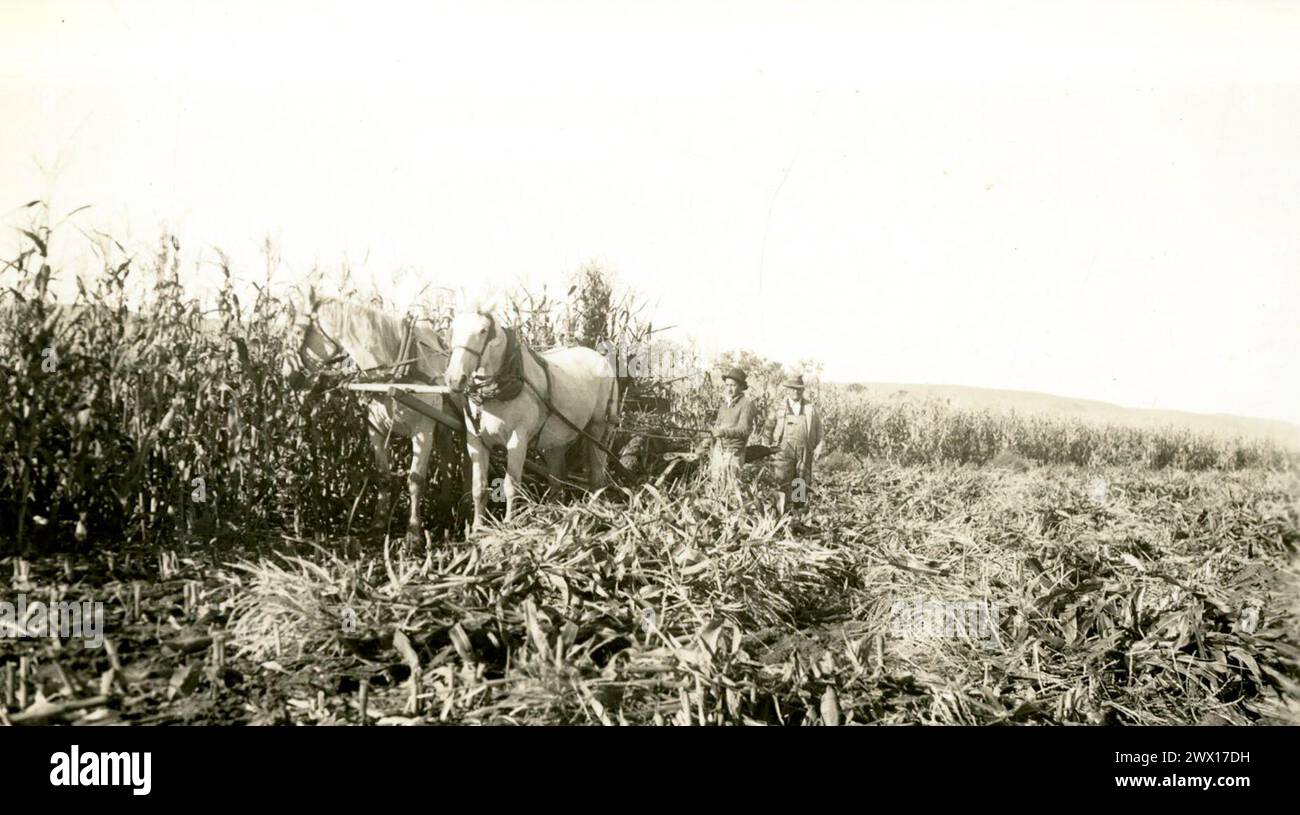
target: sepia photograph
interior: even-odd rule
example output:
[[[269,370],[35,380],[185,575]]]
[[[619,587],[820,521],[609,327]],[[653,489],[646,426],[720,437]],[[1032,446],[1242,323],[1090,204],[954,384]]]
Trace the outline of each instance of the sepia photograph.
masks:
[[[140,0],[0,1],[0,726],[186,725],[1016,726],[1136,728],[1199,725],[1251,728],[1300,725],[1300,2],[838,2],[834,0],[367,2]],[[148,795],[149,769],[65,739],[45,770],[50,786],[118,783]],[[1220,754],[1164,753],[1154,761],[1218,768],[1178,785],[1249,786],[1250,754],[1229,736]],[[1184,749],[1129,738],[1099,774],[1158,777],[1148,751]]]

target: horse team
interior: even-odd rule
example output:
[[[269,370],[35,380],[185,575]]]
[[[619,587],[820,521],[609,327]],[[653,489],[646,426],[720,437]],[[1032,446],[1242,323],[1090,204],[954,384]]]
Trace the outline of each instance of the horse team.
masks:
[[[373,399],[368,410],[368,427],[381,494],[374,525],[384,524],[390,468],[386,442],[393,433],[411,438],[412,458],[408,479],[410,506],[407,536],[417,539],[422,535],[420,504],[434,447],[442,460],[451,461],[456,454],[453,431],[431,418],[429,412],[459,415],[465,427],[476,532],[484,527],[490,448],[505,448],[507,461],[505,481],[506,521],[513,519],[528,449],[534,445],[544,456],[552,480],[564,481],[566,452],[576,440],[585,445],[589,487],[597,488],[606,484],[607,446],[618,423],[619,399],[616,373],[603,355],[582,346],[537,352],[525,346],[512,329],[500,327],[487,304],[455,317],[451,326],[451,348],[447,347],[432,326],[413,324],[374,309],[334,299],[318,299],[312,289],[303,304],[296,304],[291,346],[297,350],[286,358],[283,371],[290,386],[304,388],[329,365],[349,357],[359,369],[391,380],[397,371],[405,381],[429,385],[445,384],[450,393],[422,393],[415,395],[429,410],[419,411],[392,399]]]

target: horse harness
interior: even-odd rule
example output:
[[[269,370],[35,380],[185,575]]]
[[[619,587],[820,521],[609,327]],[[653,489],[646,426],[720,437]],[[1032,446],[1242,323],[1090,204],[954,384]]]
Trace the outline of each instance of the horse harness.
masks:
[[[471,408],[471,403],[480,407],[487,401],[509,401],[519,396],[524,387],[528,388],[546,409],[546,416],[538,430],[538,435],[553,415],[570,429],[611,457],[610,464],[618,473],[627,474],[613,451],[601,441],[594,438],[553,406],[548,395],[552,392],[552,375],[547,361],[531,348],[526,349],[535,362],[544,372],[546,379],[546,394],[541,393],[523,372],[523,344],[519,341],[516,328],[503,328],[507,343],[505,366],[495,375],[471,382],[467,387],[467,397],[464,412],[467,428],[472,427],[475,436],[480,436],[480,428]],[[474,355],[477,369],[483,355],[496,336],[496,321],[490,315],[488,333],[481,348],[476,349],[463,345],[453,347],[453,351],[458,348]],[[607,403],[605,416],[609,417],[609,407]],[[610,399],[615,397],[611,390]]]
[[[415,336],[415,329],[418,321],[433,322],[425,318],[419,318],[408,314],[403,320],[402,335],[396,362],[382,364],[358,370],[355,374],[346,374],[328,390],[334,390],[341,387],[348,381],[357,378],[363,380],[379,378],[397,383],[416,383],[433,385],[438,384],[435,378],[426,374],[415,365],[420,359],[413,351],[417,345],[423,345]],[[312,364],[306,359],[306,339],[298,349],[298,360],[306,367],[329,367],[345,361],[350,358],[342,343],[329,333],[313,313],[305,317],[307,326],[316,331],[329,342],[334,352],[329,356]],[[367,422],[371,427],[383,431],[374,422],[373,417],[368,417]],[[385,445],[393,430],[394,424],[389,422]],[[440,344],[434,351],[446,353]],[[387,376],[376,372],[391,371]]]
[[[581,429],[553,407],[549,397],[552,390],[552,375],[547,361],[531,348],[527,348],[519,341],[517,329],[507,327],[502,329],[506,339],[505,363],[501,371],[492,376],[472,380],[467,389],[468,401],[481,408],[483,403],[494,401],[506,402],[517,398],[526,386],[536,396],[547,411],[542,427],[553,414],[575,431],[582,433]],[[546,381],[545,395],[528,379],[523,370],[523,354],[525,350],[544,373]],[[482,355],[495,338],[497,329],[495,320],[489,317],[489,329],[482,348],[477,350],[465,345],[455,347],[474,355],[476,363],[481,362]],[[476,437],[480,431],[478,421],[470,407],[466,403],[465,412],[467,423],[473,427]]]
[[[384,379],[398,383],[406,383],[437,384],[434,379],[418,369],[419,354],[413,353],[415,346],[420,343],[415,336],[415,327],[423,319],[408,315],[403,321],[402,336],[396,362],[373,366],[359,371],[363,378],[380,371],[392,371]],[[340,363],[350,358],[341,343],[327,331],[314,316],[309,318],[311,327],[322,335],[332,346],[335,351],[331,356],[316,363],[319,367],[326,367]],[[305,365],[307,364],[304,354],[305,344],[298,349],[299,360]]]
[[[393,382],[422,381],[428,384],[434,384],[432,379],[419,370],[416,366],[419,356],[413,353],[413,348],[416,343],[415,336],[415,327],[418,319],[412,316],[407,316],[403,322],[403,333],[398,355],[398,361],[392,365]]]
[[[517,330],[513,328],[502,328],[507,343],[505,363],[502,370],[493,376],[471,382],[467,389],[468,401],[481,408],[482,404],[489,401],[509,401],[517,398],[526,386],[547,410],[541,428],[553,415],[574,432],[594,443],[599,448],[611,456],[616,455],[599,441],[595,439],[554,407],[549,397],[553,390],[552,377],[549,365],[534,349],[525,347],[519,340]],[[523,369],[523,353],[525,349],[544,373],[546,390],[543,394],[526,376]],[[476,349],[463,345],[455,347],[474,355],[476,362],[480,362],[483,354],[494,339],[497,331],[495,320],[489,317],[488,333],[481,349]],[[480,434],[478,421],[467,402],[464,410],[467,424],[472,427],[476,436]]]
[[[325,359],[320,359],[314,362],[308,360],[306,356],[306,334],[304,329],[303,340],[296,351],[300,364],[305,368],[326,367],[345,361],[349,356],[340,342],[327,332],[313,314],[305,315],[305,323],[307,327],[316,331],[330,343],[334,351],[332,355]],[[303,318],[299,318],[295,326],[303,324]]]

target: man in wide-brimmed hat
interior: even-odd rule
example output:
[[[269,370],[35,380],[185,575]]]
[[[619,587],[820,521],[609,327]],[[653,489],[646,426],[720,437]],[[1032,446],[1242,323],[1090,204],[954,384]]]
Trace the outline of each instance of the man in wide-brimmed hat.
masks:
[[[773,463],[773,473],[780,489],[777,499],[778,512],[784,513],[789,506],[798,511],[806,508],[812,483],[814,460],[822,454],[824,440],[819,412],[814,405],[804,399],[805,386],[802,375],[793,375],[782,383],[786,396],[773,430],[773,446],[777,448]]]
[[[745,371],[734,367],[723,374],[725,400],[718,413],[711,431],[714,439],[711,462],[711,477],[716,485],[730,487],[738,481],[742,473],[747,442],[752,432],[754,419],[754,407],[751,401],[745,394],[747,379]]]

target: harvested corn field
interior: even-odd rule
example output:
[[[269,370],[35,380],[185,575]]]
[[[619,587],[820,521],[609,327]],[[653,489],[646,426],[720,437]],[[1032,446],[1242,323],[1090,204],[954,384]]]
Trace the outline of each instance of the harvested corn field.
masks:
[[[236,554],[201,548],[121,552],[89,559],[24,561],[13,585],[37,597],[107,596],[104,650],[21,646],[28,707],[8,714],[14,720],[103,722],[739,724],[1068,723],[1294,723],[1300,721],[1296,477],[1286,473],[1197,474],[1036,468],[1021,472],[953,466],[924,470],[885,463],[832,474],[803,529],[686,489],[662,493],[649,486],[613,501],[600,496],[566,505],[532,504],[514,527],[493,529],[475,540],[411,547],[391,541],[267,539]]]

